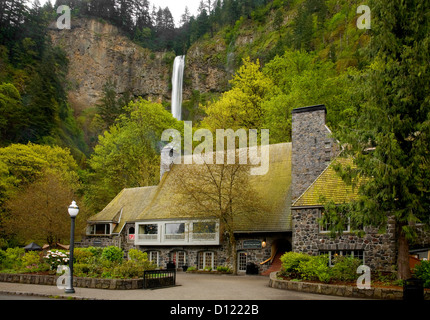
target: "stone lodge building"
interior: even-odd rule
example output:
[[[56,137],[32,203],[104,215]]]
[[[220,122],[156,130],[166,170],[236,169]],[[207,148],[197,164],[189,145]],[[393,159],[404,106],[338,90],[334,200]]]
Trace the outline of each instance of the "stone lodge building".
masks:
[[[194,266],[200,269],[236,264],[239,272],[246,272],[248,264],[254,264],[261,274],[268,274],[276,265],[283,253],[291,250],[310,254],[351,255],[360,259],[372,269],[390,270],[396,259],[396,245],[393,225],[388,226],[386,234],[380,234],[368,228],[364,237],[358,237],[346,226],[342,236],[330,239],[328,231],[319,224],[318,220],[322,213],[324,206],[320,200],[322,196],[339,204],[350,201],[358,195],[343,182],[333,169],[333,162],[349,160],[339,158],[340,146],[331,136],[331,132],[325,123],[326,109],[324,105],[297,108],[292,111],[292,142],[269,145],[269,170],[265,175],[249,176],[249,186],[253,189],[242,197],[255,198],[261,205],[249,215],[245,213],[234,217],[234,234],[236,241],[237,261],[229,261],[228,236],[219,217],[186,201],[180,201],[183,196],[178,190],[178,178],[186,169],[191,180],[198,178],[204,165],[172,164],[168,167],[161,165],[160,183],[154,186],[124,189],[100,212],[88,219],[86,235],[81,243],[82,246],[103,246],[113,245],[123,248],[126,254],[131,247],[148,253],[148,258],[164,269],[168,262],[174,262],[177,268],[184,266]],[[422,236],[421,247],[430,246],[429,234]]]

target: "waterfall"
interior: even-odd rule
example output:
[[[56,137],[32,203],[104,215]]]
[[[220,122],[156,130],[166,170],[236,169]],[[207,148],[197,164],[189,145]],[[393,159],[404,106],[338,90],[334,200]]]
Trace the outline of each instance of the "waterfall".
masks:
[[[182,92],[183,76],[185,61],[185,55],[180,56],[176,56],[173,64],[172,85],[171,110],[173,116],[177,119],[181,121],[182,105]]]

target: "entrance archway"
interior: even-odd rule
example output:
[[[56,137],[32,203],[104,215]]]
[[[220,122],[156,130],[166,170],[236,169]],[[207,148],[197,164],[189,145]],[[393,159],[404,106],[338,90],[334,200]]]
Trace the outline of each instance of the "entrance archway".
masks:
[[[284,253],[292,250],[291,242],[284,238],[278,238],[273,241],[271,247],[271,257],[268,263],[270,265],[269,268],[261,273],[263,275],[268,275],[272,272],[281,270],[281,263],[280,258]]]

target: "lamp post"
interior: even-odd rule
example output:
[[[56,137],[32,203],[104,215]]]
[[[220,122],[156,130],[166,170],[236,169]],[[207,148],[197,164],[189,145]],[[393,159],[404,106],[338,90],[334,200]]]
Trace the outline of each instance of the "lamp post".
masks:
[[[71,218],[71,234],[69,250],[70,251],[69,260],[69,280],[66,284],[65,293],[75,293],[75,291],[73,287],[73,261],[74,239],[75,219],[79,212],[79,208],[74,200],[71,204],[68,208],[68,212]]]

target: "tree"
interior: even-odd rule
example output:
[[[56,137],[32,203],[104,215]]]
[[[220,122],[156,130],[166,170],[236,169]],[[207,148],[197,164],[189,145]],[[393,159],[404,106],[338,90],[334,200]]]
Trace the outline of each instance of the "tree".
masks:
[[[1,141],[5,142],[16,141],[20,131],[23,126],[25,126],[26,115],[24,109],[22,105],[21,97],[18,91],[13,84],[6,83],[4,84],[0,84],[0,137]]]
[[[345,180],[358,179],[367,179],[359,188],[360,197],[351,210],[351,218],[365,226],[370,225],[385,231],[389,219],[394,219],[398,249],[397,256],[397,270],[399,279],[406,279],[410,277],[409,261],[409,246],[417,237],[416,223],[422,223],[428,227],[430,220],[429,210],[430,204],[429,172],[430,128],[430,90],[428,86],[430,78],[429,58],[430,20],[428,15],[430,3],[418,1],[392,1],[388,3],[378,0],[371,2],[372,14],[372,33],[374,33],[371,50],[374,50],[375,60],[362,78],[355,90],[358,97],[354,112],[355,116],[345,120],[343,126],[336,134],[337,138],[346,145],[345,153],[353,156],[356,167],[344,170]]]
[[[31,185],[34,189],[37,181],[42,181],[47,173],[61,179],[62,183],[76,192],[80,192],[80,184],[77,172],[78,167],[76,162],[71,155],[69,150],[58,147],[54,147],[32,144],[30,143],[26,145],[18,144],[13,144],[4,148],[0,148],[0,175],[1,179],[0,188],[0,202],[1,206],[0,213],[0,231],[4,232],[5,221],[10,221],[13,217],[5,204],[11,199],[15,199],[14,201],[19,205],[20,197]],[[8,234],[9,236],[13,236],[13,227]],[[69,199],[69,203],[74,199]]]
[[[262,103],[265,99],[269,99],[275,93],[277,89],[270,78],[264,75],[260,70],[259,61],[253,62],[249,58],[243,59],[243,64],[236,73],[231,81],[232,89],[224,93],[218,101],[212,102],[205,106],[205,111],[207,115],[201,125],[211,130],[219,128],[230,128],[235,130],[239,128],[257,129],[263,127],[263,114]]]
[[[85,213],[79,200],[71,185],[54,171],[47,170],[35,181],[31,183],[21,190],[8,200],[5,206],[8,211],[8,216],[3,223],[7,234],[12,235],[20,239],[22,243],[30,241],[46,241],[49,245],[69,239],[70,229],[70,218],[67,212],[67,208],[70,204],[72,200],[77,200],[80,204],[80,214],[77,220],[77,230],[81,230],[85,223]]]
[[[94,152],[88,162],[89,168],[85,178],[86,200],[89,209],[95,212],[100,210],[117,194],[124,188],[154,185],[158,183],[159,179],[160,145],[162,132],[166,129],[173,128],[180,130],[179,122],[159,104],[152,103],[141,99],[136,102],[130,102],[125,109],[125,114],[121,115],[116,123],[109,128],[99,139],[98,145],[94,148]]]
[[[228,255],[234,274],[237,274],[237,254],[235,232],[237,224],[241,221],[250,224],[254,223],[255,219],[261,216],[266,209],[257,193],[253,190],[249,172],[251,165],[239,163],[239,153],[236,149],[235,164],[227,164],[226,152],[224,155],[224,164],[211,164],[202,157],[203,164],[191,165],[181,165],[174,178],[175,194],[180,195],[179,200],[174,204],[178,211],[184,210],[184,214],[189,215],[190,211],[196,213],[196,218],[206,218],[210,217],[220,219],[221,235],[228,239]]]

